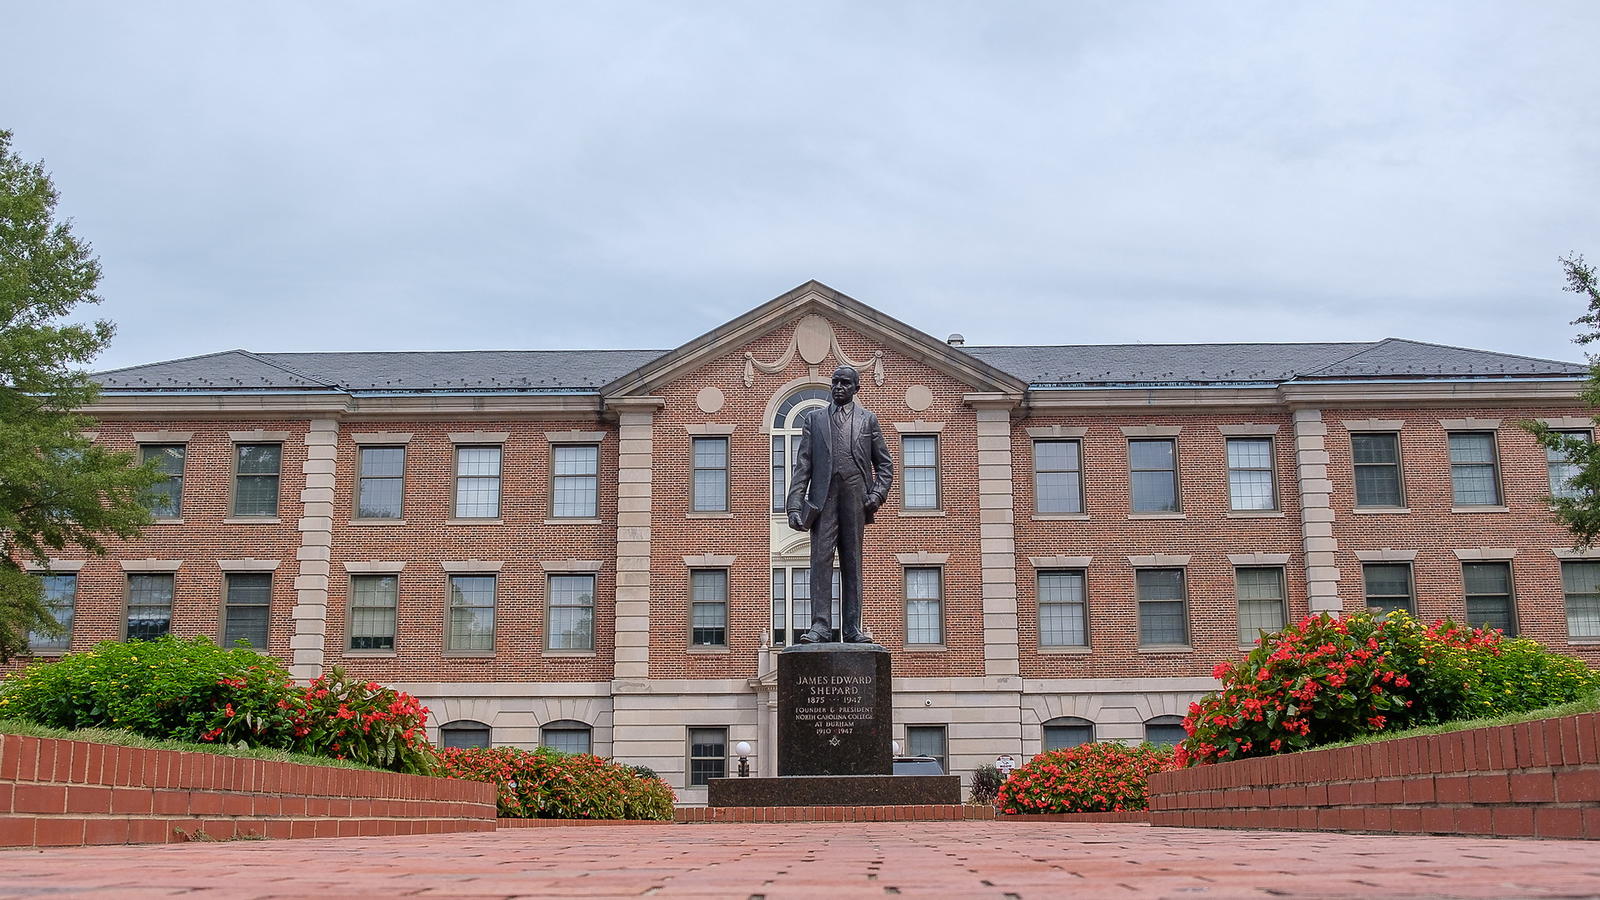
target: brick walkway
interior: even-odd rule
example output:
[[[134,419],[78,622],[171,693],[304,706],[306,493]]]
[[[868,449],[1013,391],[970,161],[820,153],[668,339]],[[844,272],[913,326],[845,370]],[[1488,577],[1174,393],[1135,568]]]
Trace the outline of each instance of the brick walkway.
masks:
[[[1125,826],[1002,822],[653,826],[606,828],[545,828],[422,837],[325,839],[0,851],[0,897],[73,897],[138,898],[189,894],[203,898],[403,897],[495,898],[552,896],[778,898],[954,897],[1039,898],[1067,896],[1208,898],[1231,897],[1600,897],[1600,846],[1593,842],[1533,841],[1221,831]]]

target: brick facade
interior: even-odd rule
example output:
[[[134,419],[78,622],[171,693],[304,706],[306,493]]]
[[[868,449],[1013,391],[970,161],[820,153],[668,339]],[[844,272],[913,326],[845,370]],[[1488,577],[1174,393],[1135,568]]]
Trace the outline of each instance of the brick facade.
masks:
[[[334,665],[414,691],[431,706],[435,724],[467,720],[490,726],[495,743],[536,745],[542,726],[559,721],[588,725],[594,751],[657,768],[692,803],[704,793],[686,785],[688,728],[725,728],[727,745],[749,740],[757,773],[774,769],[773,571],[806,566],[805,542],[771,509],[773,414],[795,392],[823,387],[840,359],[864,363],[859,401],[877,414],[897,465],[896,484],[867,534],[865,623],[894,655],[897,738],[915,726],[943,726],[949,769],[962,774],[1002,753],[1037,753],[1049,719],[1087,719],[1100,739],[1141,739],[1148,720],[1178,713],[1213,684],[1212,667],[1241,653],[1237,569],[1281,569],[1286,616],[1364,607],[1363,564],[1402,556],[1412,567],[1416,611],[1423,617],[1464,616],[1463,561],[1509,561],[1517,627],[1553,647],[1600,664],[1600,645],[1569,641],[1559,563],[1570,544],[1540,499],[1549,489],[1544,451],[1516,423],[1526,419],[1588,423],[1576,398],[1582,369],[1554,363],[1540,376],[1309,382],[1294,377],[1229,385],[1059,385],[1004,370],[812,282],[626,374],[568,390],[475,389],[229,393],[200,386],[153,395],[112,378],[98,407],[98,442],[125,451],[161,432],[187,447],[181,521],[152,525],[139,540],[110,543],[108,556],[79,562],[72,648],[124,637],[127,573],[164,564],[174,575],[173,633],[217,636],[228,567],[272,572],[269,649],[303,678]],[[283,444],[277,517],[243,521],[230,516],[234,447],[253,433]],[[1399,434],[1404,510],[1356,507],[1351,433],[1378,428]],[[451,574],[495,575],[492,652],[449,652],[444,648]],[[1469,510],[1452,506],[1449,430],[1493,433],[1501,505]],[[1040,646],[1039,572],[1082,572],[1086,587],[1087,645]],[[398,578],[394,649],[350,649],[351,578],[378,572]],[[1181,569],[1187,643],[1140,646],[1139,569]],[[1129,440],[1173,441],[1178,477],[1178,510],[1144,515],[1132,510]],[[1035,447],[1038,440],[1073,440],[1081,451],[1082,512],[1039,512],[1035,495]],[[565,519],[552,515],[552,448],[567,443],[598,446],[596,515]],[[403,506],[398,520],[363,519],[355,509],[361,447],[404,447]],[[550,649],[549,579],[570,572],[594,577],[592,650]],[[501,448],[498,518],[455,518],[456,448],[488,445]],[[1271,441],[1272,509],[1235,510],[1229,500],[1228,440]],[[937,642],[907,645],[906,567],[939,568],[943,633]],[[725,644],[693,646],[690,617],[692,570],[727,571]],[[690,509],[694,439],[727,440],[727,511]],[[937,441],[937,504],[906,510],[902,445],[908,435]]]

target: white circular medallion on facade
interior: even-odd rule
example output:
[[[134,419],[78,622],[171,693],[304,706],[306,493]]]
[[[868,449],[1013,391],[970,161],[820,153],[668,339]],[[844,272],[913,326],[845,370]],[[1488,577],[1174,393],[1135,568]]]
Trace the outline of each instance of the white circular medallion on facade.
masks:
[[[801,319],[796,328],[795,340],[799,354],[804,361],[811,365],[817,365],[825,359],[833,342],[833,331],[828,321],[818,314],[809,314]]]
[[[708,386],[701,389],[696,396],[696,405],[703,413],[712,414],[719,412],[723,408],[725,401],[724,393],[718,388],[714,386]]]
[[[933,394],[927,386],[920,384],[916,384],[907,388],[905,396],[905,403],[913,412],[922,412],[929,408],[933,401]]]

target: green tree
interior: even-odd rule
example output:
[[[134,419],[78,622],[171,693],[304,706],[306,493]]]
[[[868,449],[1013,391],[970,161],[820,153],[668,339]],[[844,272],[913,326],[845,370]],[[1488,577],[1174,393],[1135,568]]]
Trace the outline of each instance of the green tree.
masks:
[[[1600,446],[1586,437],[1563,434],[1537,422],[1528,422],[1523,424],[1548,449],[1565,455],[1575,465],[1576,473],[1569,481],[1568,495],[1549,498],[1554,514],[1576,537],[1576,547],[1589,547],[1600,534]],[[1573,339],[1581,345],[1600,341],[1600,277],[1593,266],[1587,265],[1581,253],[1560,258],[1566,282],[1565,290],[1580,294],[1588,300],[1588,311],[1571,323],[1586,329]],[[1579,397],[1592,409],[1600,407],[1600,356],[1590,355],[1591,374]]]
[[[0,664],[26,650],[29,632],[60,634],[55,619],[43,601],[41,583],[24,568],[28,562],[44,565],[50,553],[73,545],[98,554],[104,552],[99,535],[136,536],[151,516],[140,500],[159,477],[151,467],[136,466],[130,454],[106,452],[82,435],[95,421],[78,411],[96,399],[97,387],[81,367],[106,345],[114,331],[110,322],[74,323],[65,320],[76,306],[101,302],[95,291],[102,273],[89,245],[74,235],[68,222],[55,219],[58,196],[42,164],[25,162],[11,150],[11,132],[0,130]]]

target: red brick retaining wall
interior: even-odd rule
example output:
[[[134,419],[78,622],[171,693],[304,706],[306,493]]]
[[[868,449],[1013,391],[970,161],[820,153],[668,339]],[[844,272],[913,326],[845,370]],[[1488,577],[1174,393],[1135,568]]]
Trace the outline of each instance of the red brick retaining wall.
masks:
[[[488,831],[495,829],[494,786],[482,783],[227,757],[203,753],[127,748],[81,741],[0,735],[0,847],[175,842],[197,838],[226,839],[250,836],[278,838]]]
[[[1600,712],[1527,723],[1223,763],[1152,775],[1150,782],[1151,821],[1153,825],[1398,833],[1421,833],[1600,839]]]

